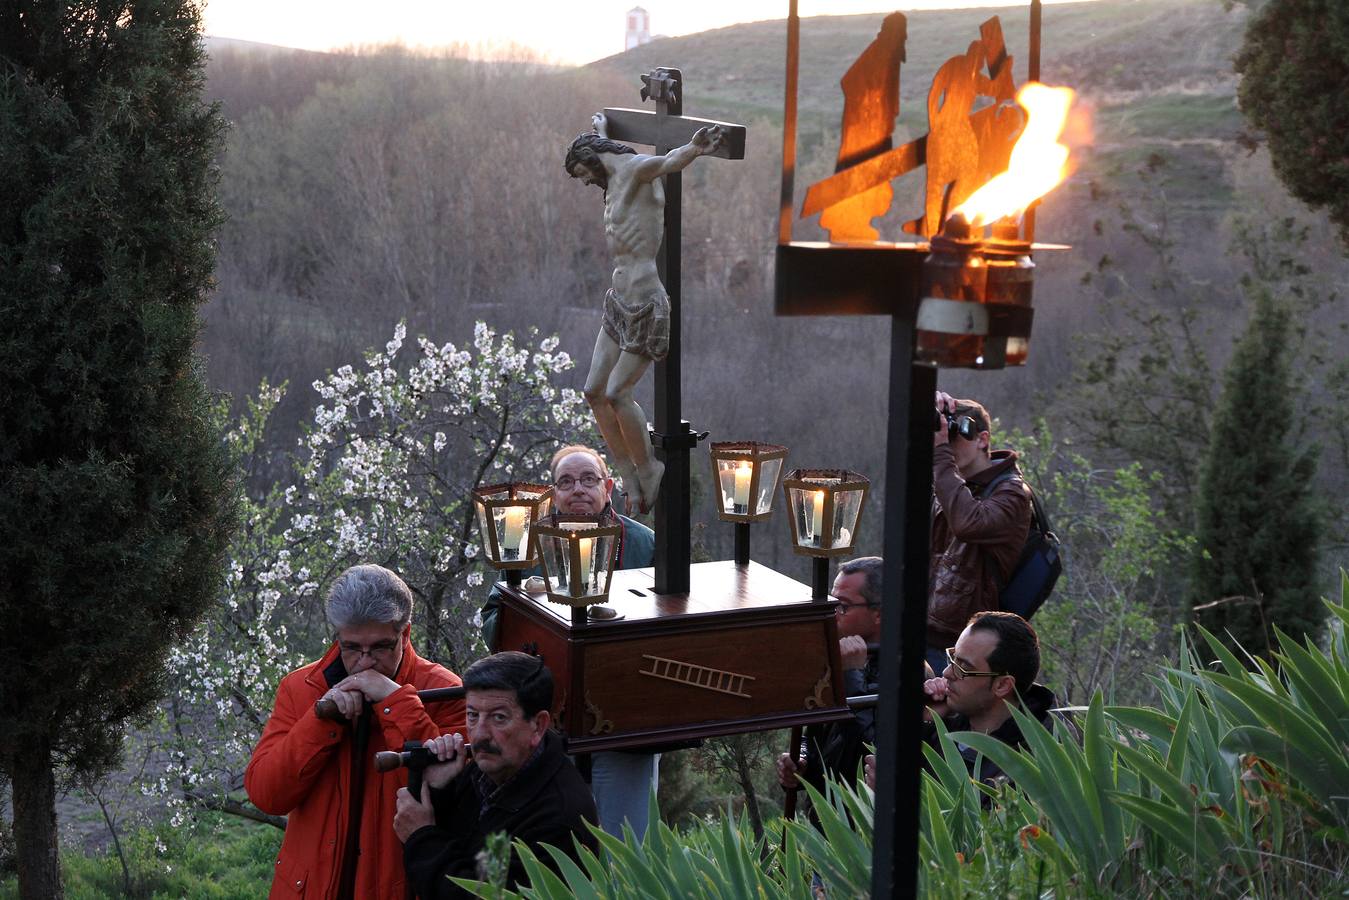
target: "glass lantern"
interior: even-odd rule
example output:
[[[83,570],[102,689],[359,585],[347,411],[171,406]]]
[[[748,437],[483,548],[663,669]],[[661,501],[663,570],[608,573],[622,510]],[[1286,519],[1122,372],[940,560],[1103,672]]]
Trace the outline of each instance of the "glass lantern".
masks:
[[[574,515],[555,513],[535,525],[534,532],[540,556],[548,600],[575,608],[605,603],[608,599],[611,577],[616,564],[623,528],[615,516]]]
[[[710,455],[715,483],[719,486],[717,515],[721,520],[742,523],[762,521],[771,517],[773,498],[788,450],[784,447],[751,441],[715,442],[710,445]]]
[[[832,557],[846,555],[853,551],[862,511],[869,488],[869,479],[851,471],[823,469],[798,469],[789,473],[782,485],[787,498],[794,553],[818,557]]]
[[[535,567],[538,562],[537,550],[531,538],[536,524],[550,513],[553,494],[551,485],[517,482],[511,482],[480,487],[472,492],[487,561],[495,568],[501,570],[520,570]]]

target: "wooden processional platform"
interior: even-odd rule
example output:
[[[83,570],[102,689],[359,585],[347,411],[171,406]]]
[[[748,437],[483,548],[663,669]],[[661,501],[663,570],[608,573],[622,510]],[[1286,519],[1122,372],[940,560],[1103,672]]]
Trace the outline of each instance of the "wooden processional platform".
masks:
[[[622,618],[573,625],[571,608],[502,584],[505,593],[498,621],[498,650],[520,650],[541,655],[555,676],[554,718],[557,726],[566,736],[570,753],[660,745],[700,738],[796,726],[845,718],[850,714],[843,691],[834,601],[812,601],[810,587],[753,562],[742,568],[730,560],[691,565],[689,594],[656,595],[653,568],[615,571],[608,603]]]

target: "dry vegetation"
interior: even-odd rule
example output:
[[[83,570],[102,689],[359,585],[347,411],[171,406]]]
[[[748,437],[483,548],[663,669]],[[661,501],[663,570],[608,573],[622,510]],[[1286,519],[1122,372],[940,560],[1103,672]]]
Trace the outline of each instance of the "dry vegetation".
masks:
[[[684,178],[685,416],[719,438],[750,437],[788,444],[795,464],[847,466],[880,478],[887,330],[877,322],[845,319],[781,320],[772,315],[771,282],[780,139],[782,24],[765,21],[656,43],[576,70],[555,69],[527,60],[486,63],[417,56],[395,49],[331,55],[219,47],[212,60],[210,88],[235,123],[221,181],[231,218],[222,238],[218,295],[208,310],[207,348],[214,382],[238,396],[264,377],[306,385],[327,367],[349,360],[399,318],[437,338],[464,337],[476,317],[500,327],[556,331],[571,354],[588,359],[607,271],[599,219],[601,196],[566,178],[560,165],[565,145],[600,106],[639,106],[637,75],[657,64],[680,66],[688,81],[686,111],[749,125],[748,159],[695,166]],[[1250,265],[1229,248],[1237,222],[1301,214],[1273,179],[1264,155],[1244,148],[1229,65],[1245,16],[1212,0],[1119,0],[1046,9],[1044,78],[1073,83],[1096,113],[1097,133],[1072,179],[1044,204],[1039,236],[1074,244],[1072,252],[1041,255],[1034,348],[1027,368],[994,375],[942,374],[943,387],[983,398],[1005,425],[1025,425],[1045,414],[1062,435],[1073,396],[1074,352],[1091,352],[1082,335],[1130,327],[1120,305],[1125,298],[1197,309],[1211,363],[1219,368],[1244,317],[1237,281]],[[798,192],[833,165],[840,71],[877,31],[879,15],[807,19],[803,28],[801,165]],[[900,130],[921,131],[925,83],[944,55],[961,49],[991,10],[911,14]],[[1349,267],[1313,217],[1311,237],[1296,252],[1331,287],[1345,284]],[[1025,9],[998,11],[1023,78]],[[775,540],[759,540],[754,551],[763,561],[805,575]],[[298,420],[307,391],[299,389],[277,421]],[[730,539],[712,524],[702,535],[717,554]],[[1178,288],[1153,290],[1163,267],[1179,277]],[[879,520],[864,529],[863,548],[879,549]],[[797,236],[816,237],[814,222],[804,222]],[[1159,241],[1169,242],[1170,263],[1160,262]],[[898,201],[888,221],[909,217]],[[1323,476],[1342,481],[1343,466]]]

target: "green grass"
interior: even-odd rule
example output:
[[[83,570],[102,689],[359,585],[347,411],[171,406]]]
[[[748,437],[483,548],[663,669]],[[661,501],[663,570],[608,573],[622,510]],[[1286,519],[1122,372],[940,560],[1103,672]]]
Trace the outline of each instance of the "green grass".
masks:
[[[1202,138],[1229,139],[1244,127],[1245,123],[1236,105],[1235,97],[1230,94],[1165,94],[1149,96],[1126,105],[1107,106],[1097,111],[1096,120],[1098,137],[1103,140],[1141,142],[1151,139],[1178,140]]]
[[[162,824],[120,837],[131,876],[131,894],[126,891],[123,870],[115,852],[111,850],[91,856],[71,851],[62,852],[62,862],[67,900],[104,900],[111,897],[206,900],[250,900],[267,895],[282,834],[275,828],[219,814],[202,813],[195,822],[176,828]],[[0,900],[18,898],[17,877],[10,875],[0,880]]]

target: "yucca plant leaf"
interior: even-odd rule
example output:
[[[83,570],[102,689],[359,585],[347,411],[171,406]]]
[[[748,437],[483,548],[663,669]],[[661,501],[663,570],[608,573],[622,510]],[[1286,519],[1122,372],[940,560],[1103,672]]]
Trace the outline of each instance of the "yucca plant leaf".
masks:
[[[1343,755],[1333,758],[1327,758],[1316,753],[1309,753],[1302,747],[1264,728],[1249,726],[1242,726],[1232,730],[1224,741],[1224,745],[1239,753],[1253,753],[1290,776],[1307,792],[1328,809],[1337,810],[1336,816],[1343,820],[1349,811],[1349,763]]]
[[[580,843],[579,839],[573,836],[573,840],[577,848],[581,864],[585,867],[588,876],[593,883],[607,883],[608,872],[602,860],[587,847]],[[586,827],[593,832],[600,830],[598,825],[587,822]]]
[[[552,858],[571,895],[579,900],[601,900],[602,894],[596,890],[591,878],[585,873],[567,853],[551,845],[544,844],[543,848]]]
[[[1144,736],[1155,745],[1161,745],[1157,748],[1164,754],[1171,743],[1176,727],[1176,721],[1174,717],[1155,709],[1147,708],[1115,706],[1108,706],[1104,708],[1105,714],[1125,728]]]
[[[1114,800],[1160,836],[1168,849],[1181,851],[1196,859],[1202,867],[1218,868],[1224,862],[1220,852],[1225,843],[1220,831],[1216,835],[1211,827],[1217,824],[1212,815],[1196,808],[1189,811],[1160,800],[1132,795],[1116,794]]]
[[[1195,806],[1195,798],[1186,783],[1166,768],[1164,762],[1154,758],[1142,749],[1125,746],[1120,746],[1117,751],[1126,764],[1134,769],[1162,793],[1171,804],[1188,810]]]
[[[1237,697],[1252,711],[1257,721],[1240,724],[1263,724],[1307,755],[1327,757],[1327,763],[1337,760],[1343,768],[1345,761],[1343,747],[1337,747],[1318,717],[1291,706],[1286,700],[1267,693],[1248,681],[1210,672],[1203,677]]]
[[[1090,872],[1093,881],[1099,871],[1102,859],[1099,830],[1094,831],[1089,815],[1083,811],[1086,793],[1095,789],[1083,786],[1073,766],[1035,755],[1035,750],[1026,755],[989,735],[971,732],[953,733],[953,738],[971,746],[998,764],[1019,788],[1029,794],[1053,823],[1057,840],[1071,853],[1079,857],[1078,868]],[[1055,778],[1045,778],[1036,763],[1055,773]]]
[[[1341,722],[1349,717],[1349,671],[1337,672],[1331,658],[1298,645],[1294,639],[1279,631],[1282,650],[1280,654],[1283,672],[1293,686],[1300,707],[1320,712],[1322,722]],[[1338,738],[1349,744],[1349,735],[1341,734]]]
[[[1106,725],[1102,695],[1097,690],[1088,707],[1083,738],[1084,757],[1098,797],[1105,797],[1107,792],[1116,788],[1114,744],[1116,744]],[[1124,846],[1123,818],[1118,807],[1111,803],[1103,803],[1098,806],[1104,840],[1107,848],[1118,848]]]
[[[487,900],[526,900],[526,895],[502,888],[498,888],[488,883],[452,875],[449,880],[458,887],[472,895]],[[547,894],[538,894],[544,900],[562,900]]]
[[[597,829],[596,836],[603,848],[610,855],[610,870],[618,880],[638,892],[651,892],[658,897],[662,890],[660,879],[650,870],[642,856],[640,849],[629,846],[626,842]]]

